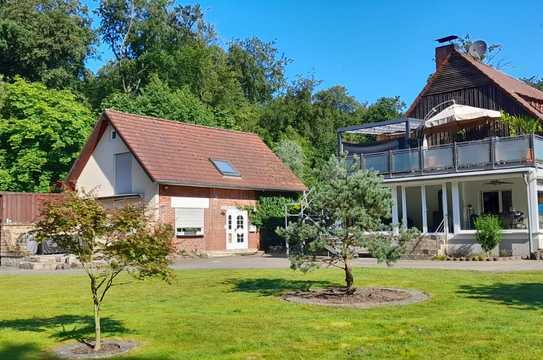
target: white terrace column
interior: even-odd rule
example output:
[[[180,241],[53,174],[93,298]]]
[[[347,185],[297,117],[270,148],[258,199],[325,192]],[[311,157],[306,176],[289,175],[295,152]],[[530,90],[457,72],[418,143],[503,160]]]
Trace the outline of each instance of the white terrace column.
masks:
[[[527,194],[527,203],[528,211],[527,215],[529,236],[529,243],[531,246],[530,253],[533,251],[538,249],[540,245],[539,242],[539,237],[537,234],[539,231],[539,213],[538,209],[537,188],[537,178],[535,172],[530,172],[525,176],[524,181],[526,182]]]
[[[402,227],[405,229],[407,229],[408,225],[407,220],[407,212],[406,193],[405,186],[399,186],[401,187],[402,207]]]
[[[392,216],[392,224],[394,233],[397,234],[398,232],[399,223],[398,216],[398,207],[397,190],[397,186],[392,184],[391,189],[391,196],[392,204],[391,208]]]
[[[452,195],[452,199],[453,221],[453,232],[456,234],[460,232],[461,230],[461,216],[459,186],[458,182],[455,181],[451,183]]]
[[[421,185],[420,187],[421,195],[422,223],[422,233],[428,233],[427,212],[426,190],[425,185]]]
[[[531,177],[529,184],[529,194],[530,199],[527,204],[531,207],[532,223],[532,233],[537,233],[540,231],[539,226],[539,222],[538,199],[538,193],[537,178],[534,173]]]
[[[448,207],[447,192],[447,188],[446,183],[442,183],[442,206],[443,210],[444,228],[444,232],[446,235],[449,231],[448,224]]]

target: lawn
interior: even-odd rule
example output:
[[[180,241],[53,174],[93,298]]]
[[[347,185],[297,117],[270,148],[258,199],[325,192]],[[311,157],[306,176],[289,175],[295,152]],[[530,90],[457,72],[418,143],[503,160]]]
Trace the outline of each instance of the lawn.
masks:
[[[461,271],[389,269],[355,269],[355,281],[358,286],[371,285],[392,286],[422,289],[433,297],[427,302],[401,307],[387,307],[368,310],[341,309],[285,303],[277,297],[281,292],[311,286],[316,287],[341,283],[342,272],[334,270],[320,270],[306,275],[288,270],[213,270],[179,271],[173,284],[169,285],[158,281],[136,282],[125,276],[126,283],[113,289],[103,308],[105,336],[135,339],[142,345],[122,359],[396,359],[543,359],[543,273],[485,273]],[[92,309],[88,294],[88,284],[84,275],[0,275],[0,359],[55,359],[46,352],[61,342],[92,335]]]

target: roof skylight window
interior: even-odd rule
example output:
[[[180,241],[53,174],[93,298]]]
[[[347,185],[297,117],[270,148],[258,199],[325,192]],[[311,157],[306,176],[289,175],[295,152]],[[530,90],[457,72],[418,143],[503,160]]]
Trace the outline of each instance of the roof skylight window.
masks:
[[[221,174],[225,176],[240,177],[240,173],[236,170],[230,162],[226,160],[210,159],[210,160],[216,168]]]

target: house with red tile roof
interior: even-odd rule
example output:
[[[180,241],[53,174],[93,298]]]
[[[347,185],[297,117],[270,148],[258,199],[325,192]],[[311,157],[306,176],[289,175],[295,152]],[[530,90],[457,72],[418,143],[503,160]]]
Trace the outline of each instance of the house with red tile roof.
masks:
[[[254,252],[260,248],[260,235],[258,229],[252,226],[246,208],[255,206],[259,196],[270,193],[293,194],[305,191],[306,187],[257,135],[251,133],[214,128],[108,110],[102,114],[81,153],[68,175],[67,182],[72,189],[92,191],[95,196],[111,206],[116,203],[128,201],[142,201],[146,207],[152,210],[157,221],[171,224],[174,229],[173,244],[177,250],[211,255],[216,254]]]

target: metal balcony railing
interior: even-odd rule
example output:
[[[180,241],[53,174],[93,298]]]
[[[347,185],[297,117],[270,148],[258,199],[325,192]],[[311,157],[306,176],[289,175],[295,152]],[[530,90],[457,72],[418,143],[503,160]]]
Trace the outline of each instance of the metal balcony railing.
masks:
[[[536,135],[521,135],[523,136],[494,138],[436,146],[425,148],[414,148],[367,154],[359,154],[351,153],[350,156],[359,163],[361,168],[374,170],[385,176],[399,176],[418,175],[428,173],[443,173],[525,166],[534,166],[539,163],[543,164],[543,137]]]

